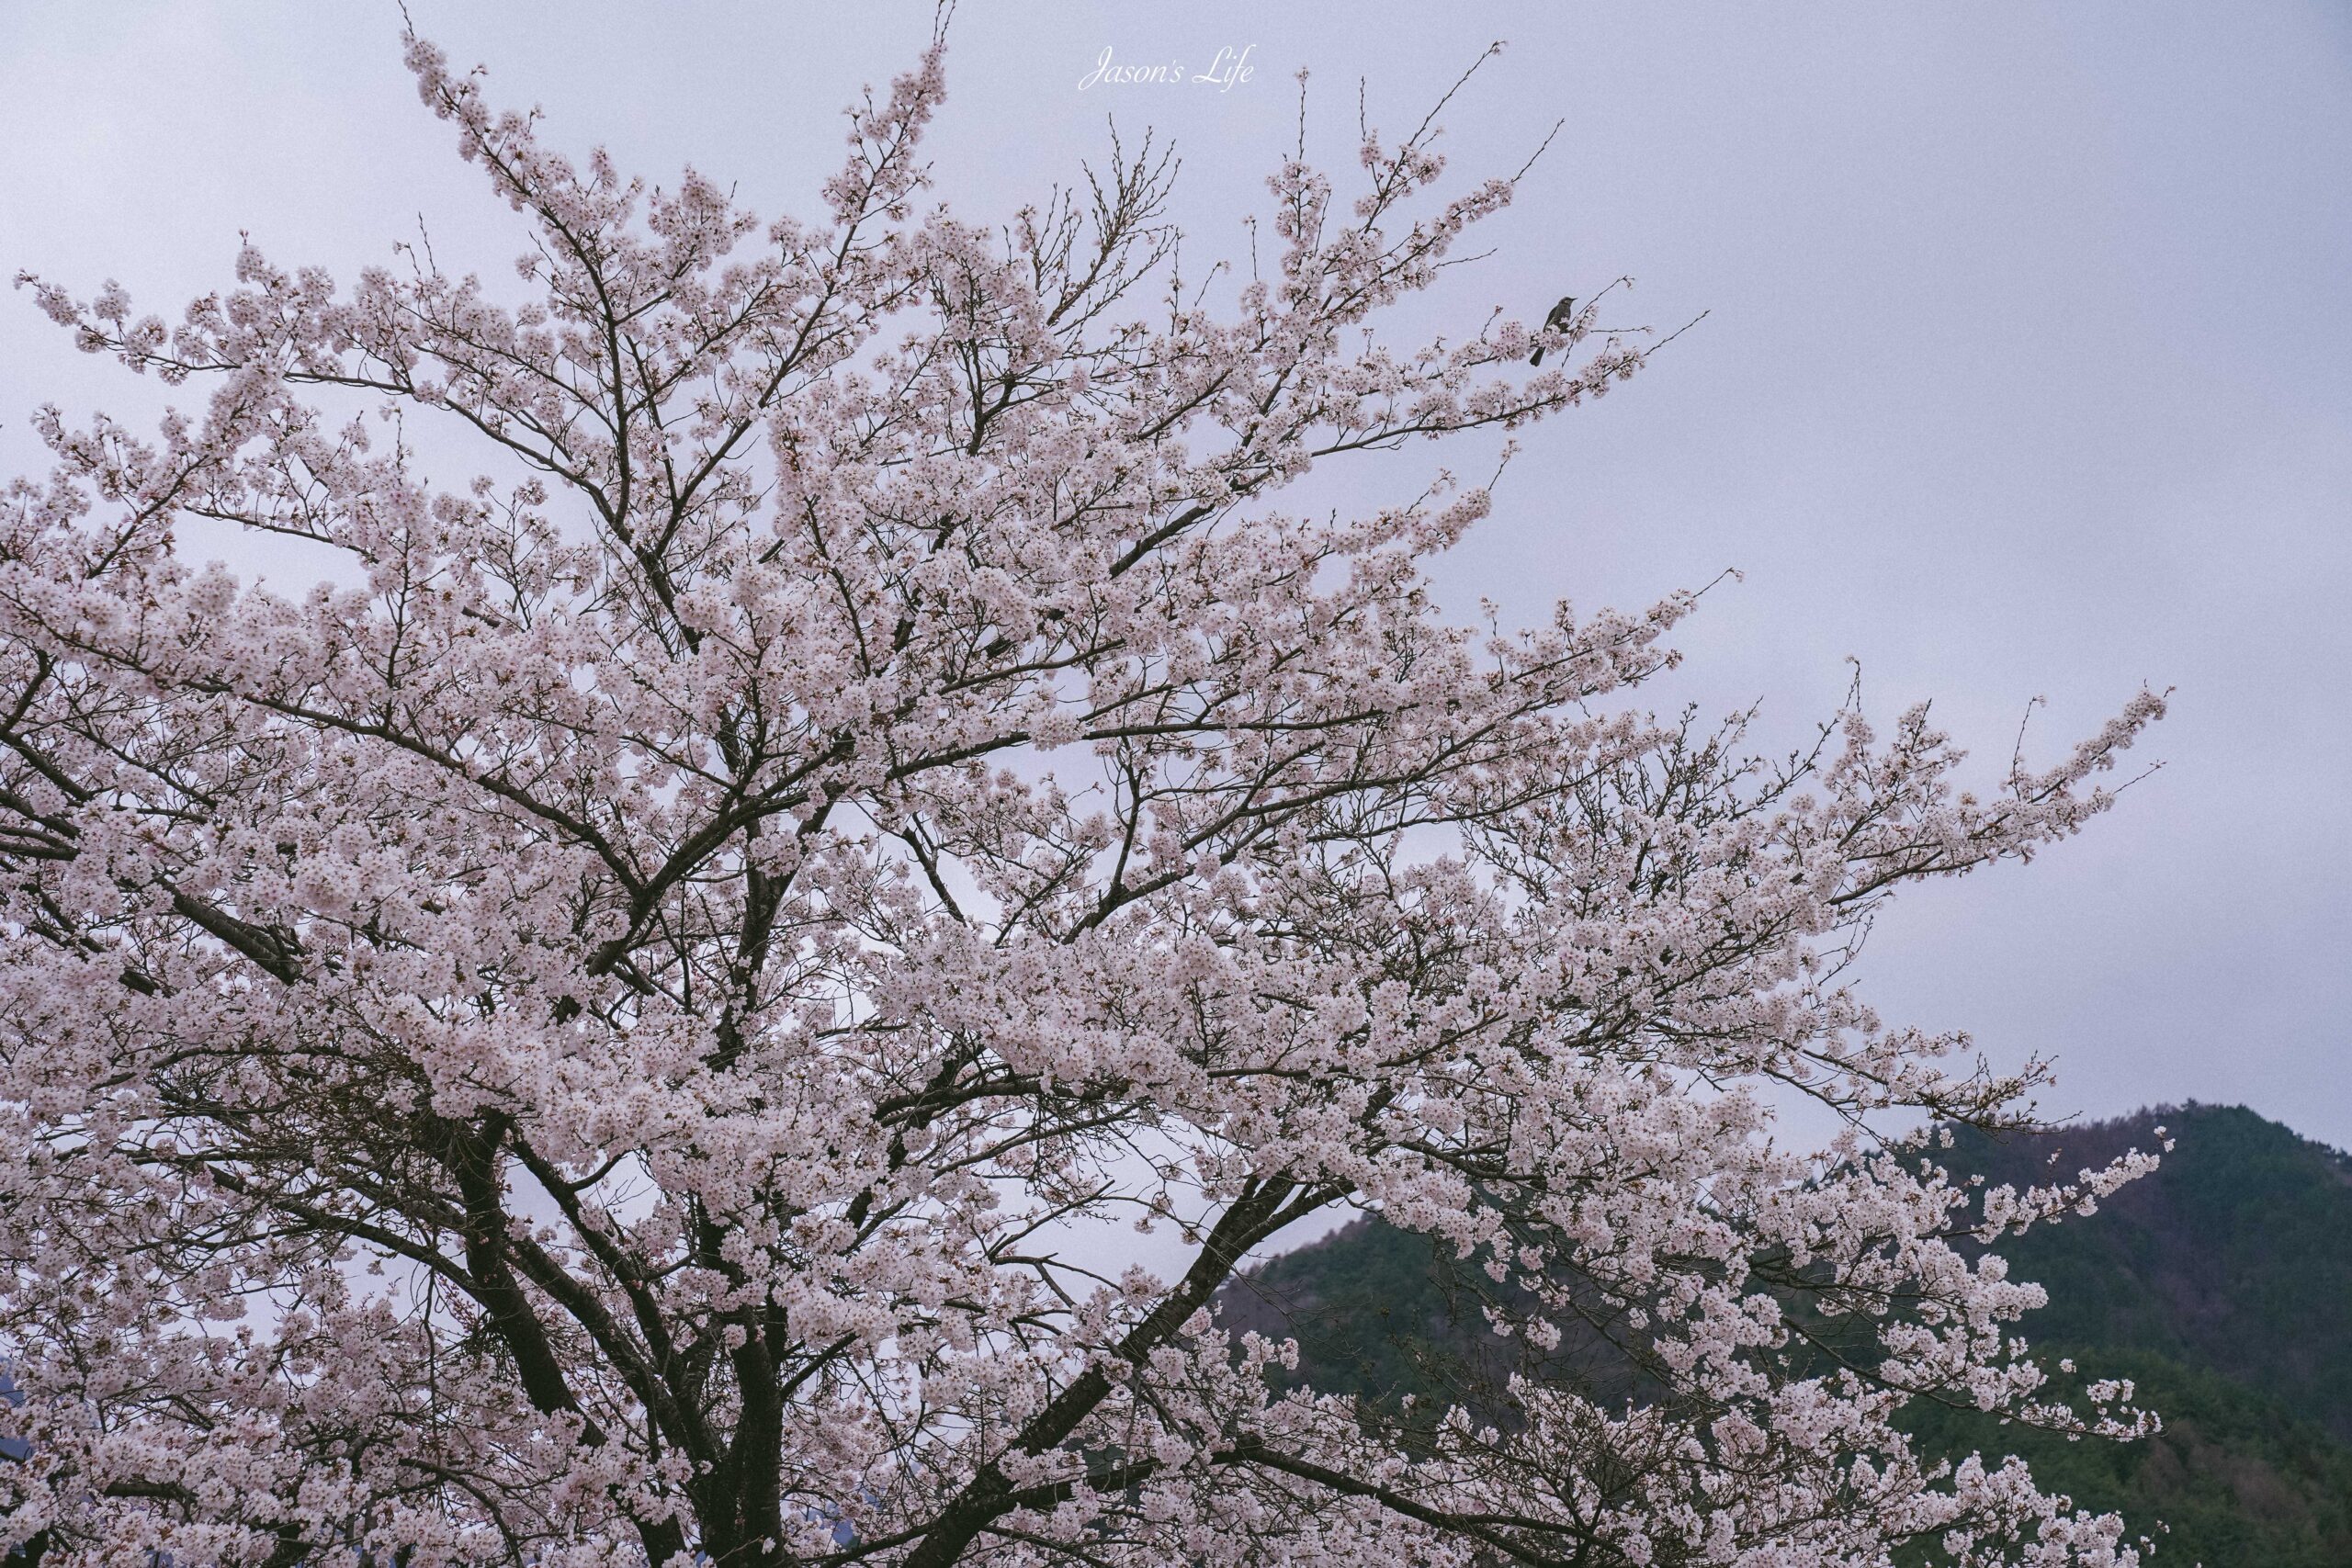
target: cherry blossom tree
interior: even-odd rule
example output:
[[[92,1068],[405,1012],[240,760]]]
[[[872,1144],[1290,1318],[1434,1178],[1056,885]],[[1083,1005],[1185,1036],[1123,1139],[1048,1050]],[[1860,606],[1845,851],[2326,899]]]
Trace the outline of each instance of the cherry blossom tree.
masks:
[[[208,395],[153,434],[39,415],[55,466],[0,499],[0,1351],[19,1399],[0,1416],[0,1544],[38,1563],[398,1564],[1872,1563],[1913,1541],[1953,1562],[2132,1563],[2120,1524],[2041,1493],[2018,1461],[1920,1456],[1899,1430],[1906,1404],[1943,1399],[2085,1433],[2145,1429],[2128,1388],[2038,1362],[2013,1330],[2042,1292],[2007,1277],[1995,1243],[2144,1171],[2148,1155],[2034,1191],[1972,1189],[1911,1125],[2030,1126],[2040,1068],[1994,1075],[1962,1038],[1885,1026],[1847,984],[1861,931],[1902,885],[2035,853],[2110,803],[2093,781],[2163,708],[2145,692],[2063,761],[1962,789],[1960,751],[1916,708],[1875,733],[1854,699],[1792,756],[1751,757],[1739,725],[1659,718],[1633,703],[1694,596],[1507,634],[1451,625],[1429,600],[1424,569],[1492,504],[1450,474],[1370,516],[1284,512],[1283,490],[1351,455],[1534,425],[1634,374],[1649,343],[1579,308],[1540,331],[1498,315],[1415,346],[1375,330],[1515,188],[1498,178],[1445,196],[1433,118],[1399,142],[1365,130],[1351,204],[1299,152],[1271,176],[1264,265],[1178,276],[1165,157],[1145,149],[992,227],[931,206],[919,141],[944,97],[944,48],[857,107],[820,219],[761,225],[699,174],[650,189],[597,153],[579,167],[412,35],[417,86],[529,234],[514,299],[415,253],[348,286],[242,251],[233,286],[164,320],[20,278],[81,347]],[[1268,1375],[1295,1348],[1219,1326],[1216,1292],[1292,1224],[1350,1207],[1439,1236],[1497,1284],[1495,1331],[1542,1348],[1572,1330],[1644,1370],[1644,1398],[1522,1378],[1507,1419],[1385,1413]],[[345,566],[300,599],[260,590],[185,553],[220,526],[311,542]],[[1775,1138],[1776,1112],[1802,1097],[1849,1128],[1811,1153]],[[1185,1249],[1170,1278],[1114,1261],[1130,1223]],[[470,443],[466,483],[424,472]]]

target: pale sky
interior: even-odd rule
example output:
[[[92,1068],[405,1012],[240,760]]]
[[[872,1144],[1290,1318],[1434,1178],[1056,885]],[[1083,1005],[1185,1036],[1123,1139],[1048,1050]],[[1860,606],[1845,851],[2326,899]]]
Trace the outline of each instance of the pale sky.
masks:
[[[2033,863],[1905,895],[1875,936],[1862,986],[1892,1021],[1970,1031],[1996,1063],[2054,1054],[2062,1076],[2044,1110],[2104,1115],[2169,1099],[2245,1103],[2310,1135],[2352,1146],[2343,989],[2352,974],[2352,7],[2339,5],[1725,6],[1086,5],[966,0],[951,28],[948,101],[932,133],[937,189],[965,218],[1001,218],[1109,151],[1105,117],[1176,141],[1187,273],[1245,253],[1241,222],[1297,125],[1296,70],[1307,67],[1309,146],[1348,186],[1360,77],[1374,124],[1400,135],[1492,39],[1510,42],[1442,118],[1460,178],[1510,172],[1559,119],[1555,145],[1421,318],[1456,336],[1498,302],[1534,320],[1556,295],[1639,279],[1608,324],[1703,322],[1602,403],[1526,433],[1488,524],[1437,569],[1445,604],[1467,615],[1482,593],[1530,623],[1557,596],[1631,606],[1741,568],[1677,635],[1690,663],[1657,700],[1719,710],[1763,698],[1767,739],[1828,711],[1858,658],[1874,717],[1925,697],[1992,774],[2037,694],[2028,760],[2053,761],[2144,683],[2175,689],[2172,713],[2138,753],[2166,764],[2087,831]],[[398,9],[387,3],[30,5],[0,6],[0,276],[28,268],[85,293],[110,276],[168,319],[189,296],[227,285],[241,230],[281,265],[319,263],[345,279],[426,225],[443,264],[505,279],[522,233],[419,103],[400,62]],[[554,141],[668,183],[689,162],[769,214],[818,212],[817,184],[840,159],[842,103],[907,65],[929,27],[929,6],[410,0],[416,22],[507,104],[543,106]],[[0,294],[0,471],[31,466],[30,409],[150,411],[162,391],[73,349],[22,293]],[[1372,505],[1416,492],[1435,460],[1482,476],[1492,444],[1426,449],[1309,480],[1333,504]],[[1220,49],[1249,50],[1249,81],[1125,90],[1077,85],[1102,51],[1205,72]],[[308,563],[248,547],[231,564],[292,586]]]

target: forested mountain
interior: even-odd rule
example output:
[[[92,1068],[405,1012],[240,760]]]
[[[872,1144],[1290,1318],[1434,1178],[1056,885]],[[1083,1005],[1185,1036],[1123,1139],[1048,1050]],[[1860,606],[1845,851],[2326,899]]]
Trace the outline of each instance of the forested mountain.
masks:
[[[1912,1430],[1944,1453],[2023,1454],[2050,1483],[2159,1538],[2156,1564],[2201,1562],[2212,1568],[2345,1568],[2352,1563],[2352,1160],[2241,1108],[2188,1105],[2007,1142],[1961,1133],[1944,1163],[1997,1184],[2067,1177],[2133,1145],[2151,1149],[2160,1122],[2177,1141],[2157,1172],[2108,1199],[2098,1214],[2040,1227],[2002,1244],[2015,1277],[2044,1282],[2052,1301],[2022,1325],[2036,1349],[2075,1358],[2089,1374],[2132,1377],[2166,1427],[2142,1443],[2075,1442],[1936,1407],[1920,1412]],[[1486,1400],[1519,1354],[1487,1332],[1459,1264],[1421,1238],[1365,1219],[1322,1241],[1272,1260],[1226,1292],[1226,1322],[1300,1338],[1302,1382],[1388,1400]],[[1559,1353],[1561,1375],[1589,1377],[1571,1347]]]

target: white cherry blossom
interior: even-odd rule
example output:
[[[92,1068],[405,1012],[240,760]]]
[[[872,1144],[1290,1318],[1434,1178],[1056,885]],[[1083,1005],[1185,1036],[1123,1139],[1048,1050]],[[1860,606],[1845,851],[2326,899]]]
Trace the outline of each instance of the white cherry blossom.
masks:
[[[1876,1563],[1922,1540],[1963,1563],[2130,1564],[2120,1521],[2079,1514],[2001,1456],[1931,1463],[1896,1428],[1906,1403],[1940,1399],[2071,1430],[2143,1430],[2129,1388],[2045,1370],[2016,1332],[2041,1293],[1984,1247],[2112,1190],[2152,1156],[2025,1193],[1953,1180],[1896,1123],[2029,1126],[2039,1069],[1992,1075],[1957,1038],[1885,1025],[1847,985],[1860,932],[1903,884],[2037,853],[2110,804],[2098,779],[2164,706],[2144,692],[2059,765],[1962,788],[1960,750],[1917,708],[1878,734],[1851,703],[1793,758],[1636,705],[1694,596],[1504,634],[1448,624],[1422,570],[1496,502],[1453,477],[1364,517],[1284,511],[1284,488],[1355,453],[1535,425],[1634,375],[1644,340],[1603,332],[1591,299],[1550,330],[1497,319],[1417,347],[1379,331],[1515,182],[1444,192],[1433,122],[1399,143],[1367,133],[1352,197],[1298,154],[1272,175],[1262,269],[1182,281],[1161,209],[1172,166],[1148,149],[1000,225],[933,206],[919,146],[944,95],[944,47],[850,114],[849,152],[814,219],[761,224],[701,175],[649,188],[598,154],[578,165],[412,37],[417,85],[527,234],[515,297],[414,254],[345,284],[243,249],[232,285],[165,322],[122,290],[22,280],[74,340],[197,400],[152,434],[42,413],[54,470],[0,491],[0,1337],[22,1404],[0,1413],[0,1540],[54,1564],[902,1564]],[[1639,1401],[1522,1380],[1501,1426],[1462,1409],[1412,1425],[1269,1378],[1296,1348],[1226,1332],[1211,1308],[1242,1260],[1301,1218],[1351,1204],[1443,1239],[1483,1271],[1497,1329],[1539,1348],[1581,1334],[1648,1381]],[[196,523],[312,540],[349,570],[297,598],[243,584],[182,553]],[[1186,1235],[1193,1260],[1175,1279],[1089,1268],[1071,1227],[1107,1217]],[[1813,1155],[1774,1136],[1786,1096],[1830,1107],[1851,1130]],[[483,477],[436,485],[410,443],[428,428]]]

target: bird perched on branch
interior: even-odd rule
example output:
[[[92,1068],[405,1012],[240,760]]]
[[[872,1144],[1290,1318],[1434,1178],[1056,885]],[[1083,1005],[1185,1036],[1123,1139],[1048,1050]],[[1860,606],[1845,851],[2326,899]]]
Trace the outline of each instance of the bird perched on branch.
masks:
[[[1544,330],[1547,332],[1565,329],[1574,317],[1575,297],[1563,297],[1552,309],[1545,321]],[[1544,351],[1544,347],[1540,345],[1535,348],[1529,361],[1530,367],[1540,366]]]

